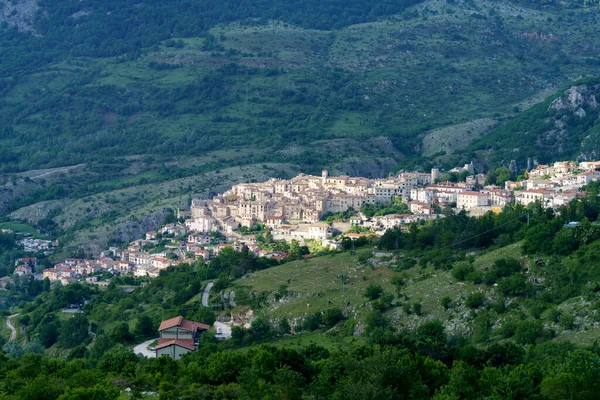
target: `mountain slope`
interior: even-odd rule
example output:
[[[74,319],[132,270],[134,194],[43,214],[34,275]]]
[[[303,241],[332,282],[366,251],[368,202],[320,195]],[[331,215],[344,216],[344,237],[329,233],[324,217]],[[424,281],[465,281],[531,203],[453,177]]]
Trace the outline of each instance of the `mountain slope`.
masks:
[[[583,161],[598,159],[600,155],[600,107],[597,102],[600,97],[600,79],[592,79],[578,82],[566,90],[561,91],[523,113],[500,128],[494,130],[484,137],[474,142],[469,151],[486,150],[478,153],[491,164],[506,164],[512,160],[516,161],[517,167],[521,169],[532,168],[534,164],[551,162],[558,159]]]
[[[284,22],[242,19],[253,13],[229,16],[243,22],[219,25],[206,32],[207,24],[193,31],[176,28],[189,25],[187,18],[202,12],[192,8],[185,14],[185,3],[175,2],[172,9],[182,20],[173,27],[175,15],[167,14],[164,22],[151,25],[165,4],[92,2],[41,3],[47,14],[36,25],[41,37],[5,30],[0,117],[2,132],[0,161],[4,172],[75,164],[126,155],[201,155],[213,150],[243,146],[278,150],[290,145],[310,148],[315,139],[389,137],[399,152],[409,156],[421,153],[421,134],[431,129],[486,117],[498,117],[511,112],[514,105],[548,88],[564,85],[571,77],[594,74],[598,21],[597,14],[576,10],[566,13],[558,9],[535,10],[505,2],[449,2],[430,0],[394,15],[410,2],[381,10],[369,2],[362,11],[349,11],[325,31],[314,18],[314,11],[291,11],[288,6],[267,16],[281,18]],[[114,34],[139,39],[133,47],[113,39]],[[328,166],[307,156],[295,162]],[[44,40],[54,40],[55,47],[44,47]],[[275,152],[270,161],[286,161]],[[305,29],[287,24],[294,21]],[[375,19],[379,21],[349,25]]]

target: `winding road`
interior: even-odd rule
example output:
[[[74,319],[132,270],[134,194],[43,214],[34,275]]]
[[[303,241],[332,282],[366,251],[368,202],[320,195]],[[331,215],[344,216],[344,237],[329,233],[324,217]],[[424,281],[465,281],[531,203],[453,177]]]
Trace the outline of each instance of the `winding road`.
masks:
[[[153,358],[157,357],[155,351],[149,350],[148,347],[151,343],[157,340],[159,338],[154,338],[156,339],[151,339],[144,342],[140,344],[135,346],[133,350],[134,354],[138,355],[140,354],[145,357],[149,358]]]
[[[6,326],[11,330],[11,334],[9,340],[10,341],[16,340],[16,336],[17,332],[15,327],[12,325],[11,320],[14,317],[18,316],[20,314],[18,313],[7,317],[6,322]]]
[[[210,291],[213,286],[214,286],[214,282],[209,282],[211,283],[208,283],[202,295],[202,306],[207,307],[208,307],[208,303]]]

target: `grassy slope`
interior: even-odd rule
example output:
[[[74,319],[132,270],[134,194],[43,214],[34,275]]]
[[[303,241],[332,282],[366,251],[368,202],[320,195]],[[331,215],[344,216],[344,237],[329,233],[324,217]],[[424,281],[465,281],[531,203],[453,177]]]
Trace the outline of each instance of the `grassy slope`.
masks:
[[[371,283],[379,284],[389,293],[396,293],[389,280],[393,272],[386,266],[375,267],[358,264],[357,257],[362,253],[370,253],[370,249],[360,249],[354,257],[346,253],[293,262],[252,274],[235,282],[236,285],[247,287],[256,292],[276,292],[281,284],[287,284],[290,295],[279,302],[270,297],[269,305],[262,311],[269,319],[276,320],[284,316],[293,321],[300,321],[304,316],[337,306],[349,314],[349,318],[361,322],[372,307],[364,295],[364,290]],[[428,320],[438,319],[444,323],[449,334],[472,333],[474,328],[473,319],[483,315],[491,316],[494,325],[490,334],[491,340],[503,340],[497,330],[505,321],[521,316],[531,311],[518,305],[499,315],[481,308],[473,311],[464,305],[467,295],[477,292],[484,293],[487,304],[497,297],[493,286],[475,285],[470,282],[457,282],[449,272],[428,268],[423,270],[418,266],[402,273],[407,281],[400,292],[409,299],[396,301],[396,306],[386,313],[393,326],[404,329],[413,329]],[[557,307],[563,314],[576,315],[576,328],[572,330],[565,329],[542,315],[545,325],[556,332],[556,341],[570,340],[587,346],[600,337],[600,331],[593,319],[595,313],[589,304],[577,297],[567,301]],[[288,345],[315,342],[330,348],[342,348],[353,339],[336,333],[339,327],[329,334],[319,331],[278,339],[276,343]],[[476,269],[485,270],[498,258],[513,257],[530,266],[530,259],[521,255],[520,242],[502,248],[481,253],[475,257],[474,265]],[[417,302],[422,304],[422,315],[408,314],[399,305],[406,302],[410,304]],[[451,298],[451,307],[446,311],[439,302],[445,295]],[[345,271],[348,275],[348,283],[343,295],[340,276]]]

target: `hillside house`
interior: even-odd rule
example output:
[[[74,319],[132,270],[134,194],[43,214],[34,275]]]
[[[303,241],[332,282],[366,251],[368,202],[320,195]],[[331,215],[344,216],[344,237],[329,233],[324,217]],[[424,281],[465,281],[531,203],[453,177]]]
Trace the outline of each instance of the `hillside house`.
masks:
[[[165,355],[178,359],[183,355],[191,352],[197,349],[198,341],[202,333],[210,329],[209,325],[183,319],[182,315],[162,322],[158,329],[160,336],[157,346],[155,348],[157,358],[158,357]]]
[[[515,194],[515,201],[526,206],[537,201],[541,201],[542,205],[546,207],[550,205],[553,197],[553,192],[548,190],[540,189],[538,190],[524,190],[520,191]]]
[[[466,191],[457,194],[457,209],[471,210],[475,208],[489,205],[489,194],[485,193],[470,191]]]
[[[33,271],[32,267],[28,265],[24,264],[25,265],[20,265],[17,267],[15,269],[13,273],[16,275],[23,276],[28,276],[32,275]]]
[[[429,215],[433,214],[433,209],[427,203],[415,201],[408,202],[410,210],[413,214],[420,214]]]

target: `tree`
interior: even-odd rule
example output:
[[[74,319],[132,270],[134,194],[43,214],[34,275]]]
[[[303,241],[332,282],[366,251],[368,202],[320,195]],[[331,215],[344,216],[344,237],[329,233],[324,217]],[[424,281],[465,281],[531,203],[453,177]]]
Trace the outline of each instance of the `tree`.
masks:
[[[199,322],[212,326],[215,322],[216,320],[216,316],[215,314],[210,308],[206,307],[200,307],[196,312],[194,315],[194,319]]]
[[[6,355],[7,355],[12,358],[19,358],[24,355],[24,351],[20,344],[15,340],[12,340],[5,344],[2,349]]]
[[[262,317],[258,317],[253,320],[251,324],[250,331],[254,337],[254,338],[258,340],[266,338],[270,335],[271,327],[269,323],[266,319]]]
[[[77,388],[73,388],[67,387],[66,391],[57,399],[59,400],[112,400],[116,399],[119,395],[119,389],[114,386],[104,386],[99,384],[89,388],[85,388],[81,387]]]
[[[286,317],[285,317],[281,319],[279,323],[279,331],[283,334],[289,334],[291,330],[291,327],[289,321]]]
[[[515,332],[515,339],[518,343],[525,344],[534,344],[537,338],[541,336],[543,331],[543,326],[541,321],[537,320],[523,320],[518,323]]]
[[[84,342],[88,337],[89,324],[87,318],[82,314],[75,314],[73,317],[62,323],[59,336],[58,337],[58,341],[60,345],[66,348],[72,348]]]
[[[98,368],[103,371],[107,372],[111,372],[119,374],[126,372],[135,372],[135,367],[137,363],[138,359],[136,355],[121,344],[118,344],[103,354],[98,363]]]
[[[142,339],[155,336],[156,332],[152,319],[146,315],[142,315],[137,321],[134,329],[134,333],[137,338]]]
[[[129,329],[129,324],[123,321],[117,323],[114,327],[111,332],[111,338],[116,342],[126,342],[131,340],[132,336]]]
[[[326,310],[322,313],[321,317],[323,324],[327,327],[331,327],[338,323],[340,321],[344,319],[344,316],[340,308],[331,308]]]
[[[450,308],[452,301],[450,297],[448,296],[444,296],[440,301],[440,303],[445,310],[447,310]]]
[[[273,379],[276,386],[279,392],[279,398],[293,400],[298,400],[302,399],[303,387],[306,380],[300,373],[291,369],[288,365],[284,365],[275,372]]]
[[[468,295],[465,301],[465,305],[470,308],[474,309],[479,307],[483,304],[485,297],[486,296],[482,293],[473,293],[469,295]]]
[[[59,332],[56,322],[51,322],[42,326],[39,332],[39,339],[43,346],[47,348],[53,345],[58,340]]]
[[[365,297],[366,297],[371,300],[375,300],[380,297],[383,293],[383,289],[380,285],[371,283],[373,284],[368,285],[365,291]]]
[[[43,355],[44,353],[44,347],[40,341],[38,340],[33,340],[28,343],[27,344],[24,349],[25,353],[30,354],[38,354]]]

